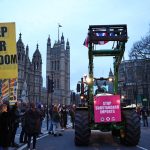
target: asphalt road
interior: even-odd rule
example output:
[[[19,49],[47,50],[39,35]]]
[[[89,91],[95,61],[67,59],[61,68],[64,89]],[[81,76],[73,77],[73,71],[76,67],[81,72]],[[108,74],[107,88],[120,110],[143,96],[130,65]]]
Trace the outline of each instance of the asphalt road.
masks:
[[[63,134],[63,136],[59,136],[55,137],[52,135],[50,135],[46,134],[42,136],[44,137],[40,137],[37,143],[37,150],[130,150],[150,150],[150,144],[149,140],[150,134],[150,128],[142,128],[141,140],[140,141],[138,145],[134,147],[128,147],[121,144],[116,139],[114,140],[110,132],[105,133],[98,131],[92,131],[92,134],[90,140],[89,146],[81,147],[79,147],[75,146],[74,141],[74,130],[72,129],[66,129]],[[19,150],[26,150],[26,146],[25,145],[18,149]]]
[[[46,128],[46,124],[44,122],[42,130],[44,134],[39,137],[37,143],[37,150],[130,150],[150,150],[150,144],[149,140],[150,134],[150,126],[148,127],[143,127],[142,122],[141,123],[141,137],[138,145],[134,147],[128,147],[121,144],[119,142],[117,139],[113,139],[113,138],[110,132],[102,133],[104,132],[96,131],[92,131],[89,146],[83,147],[79,147],[75,146],[74,141],[74,131],[75,130],[71,129],[71,125],[68,126],[68,129],[65,129],[63,136],[59,136],[55,137],[52,135],[47,134]],[[20,145],[20,148],[16,149],[19,150],[24,150],[28,149],[25,147],[28,145]],[[18,141],[19,137],[19,132],[17,136],[16,134],[16,141]],[[150,124],[150,116],[149,118],[149,126]],[[9,149],[12,150],[12,149],[13,148]]]

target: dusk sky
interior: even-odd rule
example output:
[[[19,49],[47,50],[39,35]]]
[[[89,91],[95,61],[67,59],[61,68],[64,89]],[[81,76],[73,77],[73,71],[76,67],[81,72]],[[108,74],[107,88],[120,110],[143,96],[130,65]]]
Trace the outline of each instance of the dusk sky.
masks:
[[[58,41],[58,22],[63,26],[60,29],[60,37],[63,31],[65,41],[69,40],[70,44],[70,80],[71,90],[75,91],[77,82],[79,81],[84,74],[88,74],[88,50],[83,44],[85,38],[87,34],[89,25],[96,25],[119,24],[127,24],[128,30],[128,34],[129,38],[126,45],[125,58],[127,61],[128,57],[128,53],[132,46],[134,42],[138,41],[143,37],[147,35],[150,30],[150,1],[148,0],[109,0],[23,0],[0,0],[1,11],[0,16],[0,22],[16,22],[16,42],[19,37],[19,33],[22,33],[22,40],[25,46],[28,44],[29,48],[29,55],[32,60],[32,56],[36,48],[37,42],[39,45],[39,49],[41,53],[43,62],[42,68],[42,74],[45,87],[46,73],[46,49],[47,39],[50,34],[52,46],[57,39]],[[111,67],[113,70],[113,59],[104,57],[103,59],[102,57],[94,59],[95,75],[98,77],[102,76],[107,77]],[[111,48],[110,44],[104,46]]]

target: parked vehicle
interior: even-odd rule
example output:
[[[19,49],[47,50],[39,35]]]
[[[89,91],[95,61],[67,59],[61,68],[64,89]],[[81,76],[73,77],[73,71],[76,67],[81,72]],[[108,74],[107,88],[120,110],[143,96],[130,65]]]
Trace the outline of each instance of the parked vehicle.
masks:
[[[88,54],[89,62],[88,66],[89,70],[88,76],[89,80],[88,81],[81,78],[81,82],[77,84],[77,92],[80,92],[81,100],[84,99],[86,104],[76,108],[75,123],[75,135],[74,140],[76,145],[79,146],[84,145],[88,145],[90,140],[91,130],[99,130],[105,132],[111,131],[113,136],[119,137],[121,142],[126,145],[131,146],[137,145],[139,141],[140,137],[140,121],[138,116],[135,110],[135,108],[131,107],[125,107],[121,105],[121,96],[117,93],[118,87],[118,69],[122,59],[125,49],[125,45],[128,39],[127,30],[127,25],[90,25],[88,31],[87,43],[88,45]],[[107,86],[107,82],[109,82],[109,78],[100,77],[96,78],[93,72],[94,65],[93,61],[94,57],[101,57],[103,56],[109,56],[113,57],[114,62],[114,77],[112,80],[114,87],[114,93],[109,93]],[[106,49],[96,50],[96,45],[109,42],[112,41],[113,45],[112,49]],[[94,91],[94,86],[98,86],[97,91]],[[103,85],[100,85],[100,82],[103,82]]]

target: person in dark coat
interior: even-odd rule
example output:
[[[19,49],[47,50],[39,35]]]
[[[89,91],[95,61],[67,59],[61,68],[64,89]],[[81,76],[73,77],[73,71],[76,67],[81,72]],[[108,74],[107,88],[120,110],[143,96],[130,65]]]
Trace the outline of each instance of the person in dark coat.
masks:
[[[61,120],[62,124],[61,122],[62,128],[66,128],[67,122],[67,112],[66,107],[67,106],[63,105],[61,111]]]
[[[10,113],[11,123],[11,138],[10,136],[11,140],[10,142],[12,143],[10,143],[12,147],[18,147],[19,146],[15,141],[15,137],[17,130],[18,126],[19,128],[20,114],[18,108],[18,103],[15,103],[15,105],[13,105],[9,112]]]
[[[8,150],[8,148],[10,144],[10,119],[9,114],[7,110],[7,106],[6,104],[2,104],[1,108],[0,117],[0,146],[2,149],[3,150]]]
[[[49,132],[47,133],[52,134],[53,134],[53,128],[52,115],[54,105],[51,105],[50,109],[49,110],[50,122],[49,128]]]
[[[39,104],[38,106],[38,110],[40,113],[40,134],[44,134],[42,132],[42,123],[45,117],[45,112],[43,106],[44,105]]]
[[[69,112],[71,117],[72,126],[73,130],[75,126],[75,115],[76,105],[74,104],[73,103],[72,107]]]
[[[148,118],[149,112],[148,114],[148,109],[144,106],[141,110],[142,120],[143,120],[143,124],[144,128],[146,125],[148,128]]]
[[[26,104],[25,103],[23,108],[22,108],[20,116],[21,117],[20,121],[21,119],[21,126],[22,128],[19,139],[20,143],[27,143],[27,135],[25,131],[25,113],[27,110],[28,109]]]
[[[140,120],[141,120],[141,110],[140,106],[137,106],[136,109],[136,111],[138,115]]]
[[[54,136],[61,135],[62,135],[60,128],[60,115],[59,114],[57,105],[54,105],[52,113],[52,118],[53,130]]]
[[[35,108],[35,104],[33,103],[30,104],[30,108],[25,114],[25,131],[27,135],[28,141],[28,149],[30,150],[31,143],[31,139],[33,136],[33,149],[37,148],[36,147],[36,145],[37,137],[40,131],[40,112]]]

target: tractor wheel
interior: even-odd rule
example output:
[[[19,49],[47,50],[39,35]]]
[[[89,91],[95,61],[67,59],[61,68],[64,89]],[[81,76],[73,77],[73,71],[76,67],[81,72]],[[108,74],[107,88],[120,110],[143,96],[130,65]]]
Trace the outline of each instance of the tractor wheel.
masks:
[[[120,130],[114,129],[112,131],[112,135],[113,137],[117,137],[120,136]]]
[[[125,124],[124,125],[124,129],[121,129],[120,132],[120,139],[123,144],[130,146],[134,146],[138,144],[140,137],[141,132],[140,127],[140,122],[138,114],[134,111],[136,110],[123,110],[123,112],[122,117]]]
[[[78,110],[80,111],[76,111],[75,120],[75,139],[74,139],[76,147],[77,146],[85,146],[89,144],[89,140],[91,132],[89,125],[89,122],[88,111],[84,110]]]

